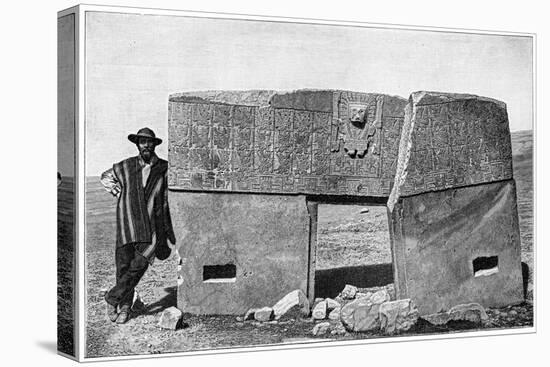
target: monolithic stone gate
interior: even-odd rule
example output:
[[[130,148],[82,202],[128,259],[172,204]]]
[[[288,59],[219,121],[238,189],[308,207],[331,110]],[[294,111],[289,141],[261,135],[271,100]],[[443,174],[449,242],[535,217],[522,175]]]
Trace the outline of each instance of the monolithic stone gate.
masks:
[[[184,93],[171,95],[169,101],[169,197],[181,260],[178,272],[178,307],[185,312],[205,314],[241,314],[250,308],[273,304],[290,291],[300,289],[314,298],[317,203],[387,203],[396,297],[414,299],[421,315],[446,310],[459,303],[477,302],[487,307],[517,303],[523,300],[516,194],[512,171],[511,143],[505,104],[492,99],[469,95],[415,91],[408,100],[394,96],[331,90],[301,90],[289,93],[266,91]]]

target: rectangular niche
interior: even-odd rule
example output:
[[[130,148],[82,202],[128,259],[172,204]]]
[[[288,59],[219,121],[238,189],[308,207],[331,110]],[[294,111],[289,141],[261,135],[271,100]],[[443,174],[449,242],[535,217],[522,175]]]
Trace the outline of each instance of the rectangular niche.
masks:
[[[498,273],[498,256],[490,256],[488,257],[479,257],[473,260],[473,267],[474,277],[493,275],[492,274]]]
[[[203,283],[232,283],[236,281],[236,266],[233,264],[226,264],[224,265],[207,265],[203,266]]]

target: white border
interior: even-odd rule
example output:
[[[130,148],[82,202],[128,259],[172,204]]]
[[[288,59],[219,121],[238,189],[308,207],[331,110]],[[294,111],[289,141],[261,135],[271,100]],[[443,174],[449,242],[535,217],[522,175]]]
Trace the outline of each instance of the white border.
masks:
[[[78,237],[76,282],[78,295],[75,306],[77,311],[75,317],[78,322],[75,326],[78,338],[75,342],[75,358],[81,362],[145,359],[152,358],[251,352],[271,350],[282,350],[318,347],[335,347],[339,346],[405,342],[505,335],[528,334],[537,332],[537,314],[538,308],[536,295],[538,275],[537,242],[537,233],[536,170],[537,166],[536,157],[537,93],[536,80],[537,38],[535,33],[436,27],[381,23],[373,23],[276,16],[265,16],[242,14],[165,9],[156,9],[133,7],[81,4],[81,5],[60,11],[58,17],[68,14],[76,10],[75,27],[78,31],[77,80],[78,99],[75,107],[78,112],[78,188],[77,192],[78,206],[78,218],[77,233]],[[348,341],[323,341],[300,344],[270,344],[265,346],[212,349],[201,351],[179,352],[122,356],[85,358],[85,320],[86,316],[85,297],[85,193],[85,101],[85,12],[122,13],[146,15],[166,15],[204,18],[246,20],[326,25],[423,31],[453,33],[497,35],[531,37],[533,44],[533,150],[533,201],[533,224],[534,288],[534,300],[533,327],[510,329],[427,335],[363,339]]]

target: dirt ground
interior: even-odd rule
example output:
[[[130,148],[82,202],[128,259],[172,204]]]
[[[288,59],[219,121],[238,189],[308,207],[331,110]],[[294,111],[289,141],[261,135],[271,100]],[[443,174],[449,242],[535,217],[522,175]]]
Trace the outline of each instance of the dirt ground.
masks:
[[[311,319],[262,324],[254,322],[238,322],[234,316],[199,316],[185,315],[186,327],[175,331],[160,329],[157,325],[162,310],[176,304],[176,274],[177,262],[174,256],[163,262],[157,262],[151,266],[136,289],[145,304],[126,325],[116,325],[106,319],[102,295],[114,282],[115,200],[102,189],[97,178],[89,178],[86,197],[87,221],[86,277],[87,285],[87,320],[86,327],[87,357],[179,352],[185,351],[283,343],[308,343],[317,341],[359,339],[385,336],[375,333],[351,333],[314,337],[311,333],[314,323]],[[385,207],[369,207],[368,213],[362,212],[364,207],[327,205],[320,208],[318,235],[318,261],[317,270],[321,271],[335,267],[381,264],[391,264],[391,257]],[[522,260],[528,265],[531,272],[528,298],[532,298],[533,239],[532,187],[532,157],[529,153],[530,134],[521,134],[516,137],[514,148],[521,142],[520,149],[514,150],[514,172],[518,188],[518,205],[522,246]],[[512,328],[530,326],[533,322],[533,305],[529,301],[513,307],[486,310],[491,321],[485,328]],[[477,326],[467,323],[458,323],[443,327],[434,327],[421,319],[416,326],[403,335],[425,334],[470,331]]]

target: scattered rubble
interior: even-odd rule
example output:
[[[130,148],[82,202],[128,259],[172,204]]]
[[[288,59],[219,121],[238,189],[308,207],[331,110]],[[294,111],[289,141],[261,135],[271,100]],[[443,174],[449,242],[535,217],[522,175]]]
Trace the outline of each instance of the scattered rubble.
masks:
[[[471,303],[469,304],[463,304],[452,307],[449,311],[422,316],[423,319],[434,325],[444,325],[451,321],[469,321],[477,324],[481,324],[489,320],[484,308],[477,303]]]
[[[291,324],[296,322],[313,324],[311,334],[315,336],[328,335],[342,335],[348,332],[376,332],[388,335],[392,335],[405,332],[418,325],[419,313],[412,299],[394,300],[394,286],[359,288],[348,284],[336,298],[316,298],[312,308],[310,318],[310,304],[303,292],[299,290],[292,291],[271,307],[253,308],[247,311],[244,316],[239,316],[235,319],[241,324],[245,321],[251,321],[252,326],[261,327],[266,325]],[[511,306],[499,309],[485,309],[477,303],[472,303],[455,306],[448,311],[420,317],[435,327],[453,328],[458,325],[452,324],[446,325],[451,321],[468,321],[484,327],[494,327],[503,323],[508,323],[511,318],[517,318],[532,311],[532,306],[526,303],[519,306]],[[532,317],[524,316],[526,325],[532,321]],[[173,328],[173,321],[168,328]]]

